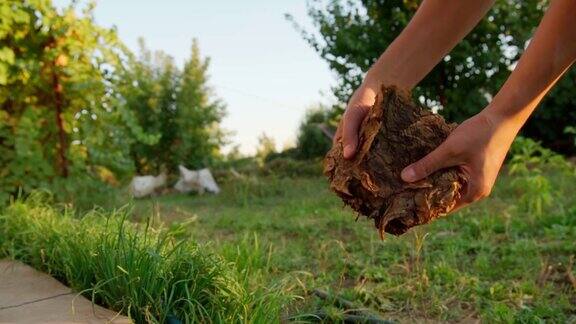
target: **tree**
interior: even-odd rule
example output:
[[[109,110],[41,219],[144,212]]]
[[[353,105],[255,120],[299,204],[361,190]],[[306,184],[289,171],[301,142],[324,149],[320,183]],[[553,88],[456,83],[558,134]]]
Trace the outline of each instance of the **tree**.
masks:
[[[572,137],[566,134],[565,130],[569,130],[572,127],[576,126],[576,94],[576,68],[572,67],[558,82],[549,94],[543,101],[540,106],[532,116],[522,130],[522,135],[528,137],[539,140],[547,147],[562,153],[572,155],[576,154],[576,148]]]
[[[193,41],[191,56],[186,62],[182,70],[174,64],[173,58],[160,51],[153,53],[146,48],[144,41],[140,40],[140,57],[131,56],[122,91],[128,110],[128,118],[134,120],[134,135],[136,139],[131,146],[131,153],[137,172],[143,174],[159,172],[163,169],[175,171],[179,163],[191,168],[199,168],[210,164],[220,155],[219,150],[224,141],[224,132],[220,129],[219,124],[224,115],[225,105],[215,97],[208,85],[207,72],[210,60],[202,58],[197,42]],[[138,136],[144,132],[147,136]]]
[[[208,85],[208,75],[209,59],[202,58],[197,41],[194,39],[191,50],[191,56],[185,64],[182,74],[179,90],[176,96],[176,102],[178,111],[177,128],[180,132],[175,145],[175,157],[178,163],[182,163],[188,167],[195,168],[203,167],[212,163],[217,159],[221,158],[220,147],[225,144],[226,134],[220,127],[220,123],[225,114],[225,105],[220,99],[216,98],[212,90]]]
[[[484,107],[505,81],[515,63],[519,58],[546,8],[547,1],[535,0],[504,0],[496,2],[485,18],[472,30],[470,34],[443,59],[413,91],[414,96],[425,104],[443,109],[442,113],[447,119],[460,122],[476,113]],[[360,84],[364,74],[380,55],[405,27],[417,9],[421,0],[360,0],[354,1],[332,0],[330,1],[313,1],[309,7],[309,14],[315,25],[315,33],[308,32],[296,25],[306,41],[316,50],[338,76],[338,85],[332,90],[340,102],[340,112],[352,93]],[[526,134],[541,139],[550,146],[554,139],[562,138],[563,125],[576,124],[576,113],[568,108],[575,103],[569,100],[566,91],[556,90],[536,113],[525,128]],[[574,88],[576,73],[573,69],[561,82],[560,88]]]
[[[131,120],[133,140],[130,144],[130,154],[137,172],[141,174],[159,173],[161,168],[171,156],[170,148],[178,131],[175,124],[176,110],[174,92],[179,82],[179,72],[174,63],[172,58],[161,52],[153,53],[146,48],[144,40],[140,38],[140,56],[129,55],[128,66],[124,73],[121,90],[122,96],[125,100],[126,110],[125,116],[127,120]]]
[[[174,170],[177,164],[182,163],[189,167],[202,167],[218,157],[224,134],[218,126],[224,112],[224,105],[214,97],[207,85],[208,60],[201,57],[196,41],[192,48],[192,53],[183,70],[175,65],[172,58],[160,52],[153,54],[142,45],[141,57],[137,58],[118,40],[115,30],[99,27],[93,20],[94,5],[90,4],[80,12],[75,2],[61,10],[54,7],[50,0],[4,0],[0,5],[0,203],[21,190],[25,192],[41,187],[58,191],[64,189],[62,196],[77,194],[76,189],[97,187],[104,181],[119,183],[133,175],[135,170],[143,173],[156,172],[163,168]]]
[[[94,174],[99,167],[113,170],[120,175],[130,173],[131,164],[126,155],[127,147],[120,139],[124,134],[120,110],[122,106],[115,88],[118,78],[117,72],[122,69],[123,46],[119,43],[114,30],[101,28],[95,24],[92,16],[93,6],[87,6],[79,16],[73,4],[62,10],[56,10],[50,1],[40,0],[19,1],[9,0],[0,3],[0,114],[0,197],[1,201],[21,188],[25,191],[51,184],[55,178],[66,178],[72,175]]]

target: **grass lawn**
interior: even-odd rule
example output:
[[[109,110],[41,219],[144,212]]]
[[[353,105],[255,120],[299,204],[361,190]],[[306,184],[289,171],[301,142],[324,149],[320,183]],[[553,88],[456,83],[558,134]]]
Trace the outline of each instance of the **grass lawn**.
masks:
[[[331,300],[320,299],[311,292],[318,288],[353,302],[358,307],[364,307],[384,318],[405,321],[424,320],[459,321],[480,319],[484,322],[576,322],[576,272],[572,267],[572,258],[576,253],[576,183],[573,178],[555,170],[544,175],[530,172],[522,176],[502,176],[489,199],[432,224],[414,229],[402,237],[387,236],[381,241],[372,223],[362,218],[355,222],[355,215],[328,190],[326,180],[319,178],[282,179],[269,177],[239,184],[235,182],[223,183],[223,193],[218,196],[173,195],[136,202],[135,217],[142,219],[151,215],[165,223],[184,227],[181,235],[207,243],[228,260],[242,266],[253,286],[280,289],[293,299],[285,306],[284,316],[300,314],[302,320],[311,320],[310,314],[321,312],[338,318],[342,313]]]

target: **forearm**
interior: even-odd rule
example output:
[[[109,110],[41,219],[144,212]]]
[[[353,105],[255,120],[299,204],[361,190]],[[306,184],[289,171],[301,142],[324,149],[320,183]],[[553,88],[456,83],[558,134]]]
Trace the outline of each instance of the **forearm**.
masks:
[[[576,0],[553,0],[531,42],[509,78],[490,104],[486,109],[491,115],[508,122],[517,132],[526,121],[545,95],[562,75],[566,72],[576,59]]]
[[[463,38],[467,35],[482,18],[493,4],[494,0],[476,0],[472,1],[452,0],[425,0],[409,23],[399,36],[395,39],[368,72],[365,82],[373,86],[377,86],[382,83],[391,83],[407,89],[411,89],[426,76],[439,61]]]

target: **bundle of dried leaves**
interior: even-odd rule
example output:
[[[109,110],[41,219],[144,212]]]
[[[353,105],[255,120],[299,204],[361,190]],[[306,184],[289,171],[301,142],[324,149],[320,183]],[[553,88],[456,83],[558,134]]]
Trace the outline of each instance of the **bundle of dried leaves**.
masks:
[[[434,173],[425,179],[414,183],[406,183],[401,179],[400,174],[403,168],[425,156],[443,142],[456,125],[446,123],[441,116],[433,113],[412,102],[410,94],[395,87],[382,86],[381,92],[377,97],[374,105],[362,124],[359,136],[359,149],[353,159],[347,161],[343,157],[341,143],[336,143],[326,156],[324,173],[330,180],[331,189],[341,197],[345,204],[350,206],[360,214],[373,219],[382,237],[384,232],[400,235],[406,232],[411,227],[427,223],[446,214],[453,209],[458,198],[465,178],[459,168],[448,168]]]

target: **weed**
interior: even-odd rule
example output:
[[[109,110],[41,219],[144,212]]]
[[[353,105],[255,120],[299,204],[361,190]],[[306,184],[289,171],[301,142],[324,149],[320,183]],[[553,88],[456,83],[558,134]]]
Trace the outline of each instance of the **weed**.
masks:
[[[549,170],[557,170],[569,177],[573,177],[575,168],[560,155],[548,149],[544,148],[537,142],[528,138],[518,137],[512,147],[512,157],[509,164],[509,174],[515,176],[511,183],[512,187],[520,194],[518,205],[521,209],[536,217],[541,217],[547,207],[550,207],[556,200],[561,198],[554,195],[554,186],[550,179],[544,175],[544,171]]]

